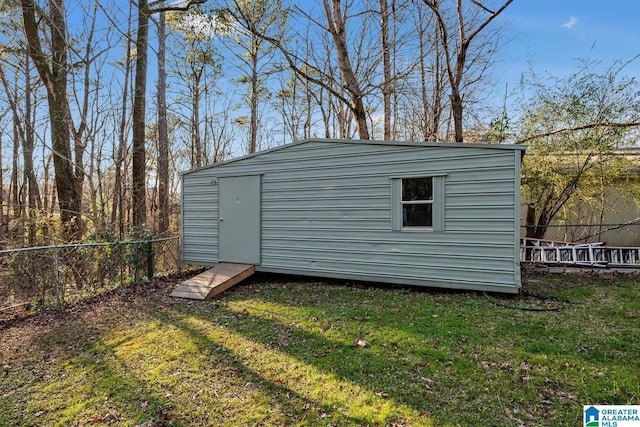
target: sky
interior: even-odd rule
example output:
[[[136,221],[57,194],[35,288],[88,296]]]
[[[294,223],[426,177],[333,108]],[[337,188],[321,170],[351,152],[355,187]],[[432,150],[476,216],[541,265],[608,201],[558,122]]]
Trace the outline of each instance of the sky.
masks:
[[[640,53],[640,0],[515,0],[505,10],[498,20],[498,25],[503,25],[504,44],[495,58],[496,62],[492,71],[496,84],[493,104],[502,104],[506,84],[508,93],[516,88],[523,73],[528,73],[531,64],[538,75],[546,73],[560,77],[578,71],[579,59],[602,61],[604,68],[616,60],[629,60]],[[628,73],[640,77],[640,58],[628,67]],[[127,0],[117,0],[121,10],[127,11]],[[504,0],[484,0],[489,5],[501,5]],[[307,7],[309,0],[293,0]],[[154,34],[151,34],[151,44],[155,46]],[[154,55],[150,52],[150,62],[155,61]],[[214,5],[218,0],[208,0]],[[73,16],[73,6],[68,11]],[[155,69],[150,65],[149,72]]]
[[[640,54],[640,1],[636,0],[515,0],[503,13],[503,21],[505,25],[505,45],[501,51],[494,71],[498,81],[507,83],[510,90],[516,86],[520,80],[522,73],[528,73],[531,64],[538,75],[546,73],[559,77],[569,75],[578,70],[580,64],[579,59],[601,61],[604,69],[617,60],[627,61]],[[640,58],[628,66],[626,75],[640,77]],[[500,90],[504,95],[504,87]]]

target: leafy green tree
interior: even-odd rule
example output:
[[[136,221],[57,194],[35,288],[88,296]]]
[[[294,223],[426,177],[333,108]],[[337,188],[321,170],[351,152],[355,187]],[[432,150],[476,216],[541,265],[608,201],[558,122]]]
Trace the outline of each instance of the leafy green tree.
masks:
[[[552,79],[550,85],[536,81],[531,84],[532,94],[524,103],[520,133],[516,141],[529,146],[522,169],[523,198],[529,202],[527,217],[527,237],[543,238],[548,226],[563,208],[579,200],[601,196],[607,188],[629,178],[627,160],[620,150],[635,143],[640,122],[640,88],[636,79],[623,74],[626,64],[616,63],[603,71],[593,70],[598,64],[585,62],[579,70],[567,78]]]
[[[491,121],[486,132],[482,137],[480,142],[489,144],[494,143],[503,143],[508,142],[511,136],[510,133],[510,121],[506,107],[505,107],[499,115]]]

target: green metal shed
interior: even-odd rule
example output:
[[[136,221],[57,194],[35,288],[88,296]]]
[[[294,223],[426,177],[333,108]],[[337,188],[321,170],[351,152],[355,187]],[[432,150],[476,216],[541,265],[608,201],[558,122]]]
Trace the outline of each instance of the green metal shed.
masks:
[[[498,145],[308,139],[182,173],[182,253],[184,262],[211,266],[221,262],[253,264],[257,271],[459,289],[517,293],[521,285],[519,257],[520,195],[520,166],[525,147],[512,145]]]

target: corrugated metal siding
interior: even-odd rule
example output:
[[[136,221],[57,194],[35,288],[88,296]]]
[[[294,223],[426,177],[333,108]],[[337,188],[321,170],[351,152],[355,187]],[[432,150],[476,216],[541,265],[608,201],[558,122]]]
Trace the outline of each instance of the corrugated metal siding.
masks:
[[[519,287],[519,269],[514,257],[518,219],[519,193],[516,171],[520,153],[477,146],[371,144],[319,141],[308,141],[244,159],[184,174],[184,244],[186,261],[209,259],[215,262],[217,254],[217,223],[210,224],[217,201],[214,189],[208,183],[216,176],[262,173],[262,263],[257,270],[434,286],[513,292]],[[392,204],[391,177],[424,176],[445,174],[445,228],[444,232],[424,231],[391,231]]]
[[[218,259],[218,197],[217,186],[211,183],[215,178],[212,169],[203,169],[197,174],[184,175],[182,182],[182,257],[184,262],[202,265],[214,265]]]

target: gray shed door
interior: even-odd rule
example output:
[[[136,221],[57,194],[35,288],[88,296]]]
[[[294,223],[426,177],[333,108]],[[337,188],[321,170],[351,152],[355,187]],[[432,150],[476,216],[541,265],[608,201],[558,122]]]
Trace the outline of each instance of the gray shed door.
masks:
[[[260,187],[261,176],[241,176],[239,177],[225,177],[219,179],[219,261],[260,265]]]

